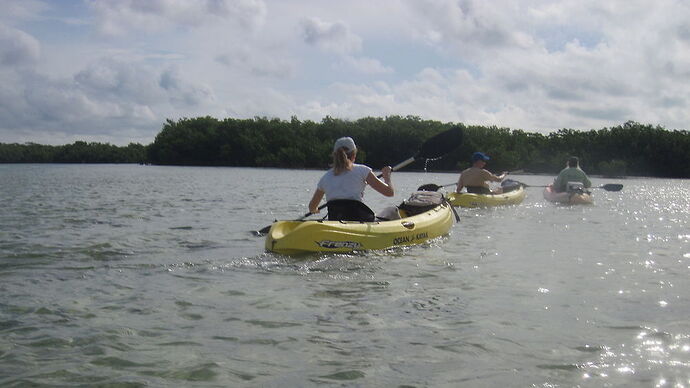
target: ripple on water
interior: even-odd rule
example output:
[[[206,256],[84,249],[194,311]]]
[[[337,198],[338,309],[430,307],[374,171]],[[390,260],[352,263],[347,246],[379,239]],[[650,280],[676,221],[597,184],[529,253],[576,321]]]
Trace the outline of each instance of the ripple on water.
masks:
[[[311,380],[314,382],[325,382],[329,380],[338,381],[350,381],[360,379],[365,377],[367,375],[363,372],[358,370],[344,370],[346,371],[341,371],[331,374],[319,376],[319,379],[312,378]],[[320,378],[325,380],[319,381]]]
[[[625,382],[626,386],[635,380],[640,383],[659,382],[659,376],[663,376],[664,381],[672,385],[685,384],[690,374],[690,363],[687,358],[690,347],[690,334],[674,334],[646,327],[634,326],[620,326],[609,328],[615,331],[621,331],[632,336],[629,344],[612,343],[604,345],[586,345],[575,348],[585,354],[590,354],[596,358],[582,361],[576,364],[586,380],[601,380],[601,384],[611,384],[615,385]]]
[[[217,369],[219,369],[220,365],[216,363],[202,363],[194,365],[178,365],[170,370],[158,371],[160,370],[146,370],[139,372],[144,375],[155,376],[179,381],[200,382],[209,382],[214,380],[218,375]],[[245,374],[240,374],[238,377],[248,381],[254,378],[253,376]]]

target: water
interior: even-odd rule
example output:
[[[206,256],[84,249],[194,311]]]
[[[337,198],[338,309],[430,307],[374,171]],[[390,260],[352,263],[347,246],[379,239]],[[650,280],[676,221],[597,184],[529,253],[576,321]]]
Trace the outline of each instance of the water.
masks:
[[[461,220],[447,238],[425,246],[349,255],[315,255],[295,259],[263,252],[263,240],[250,234],[278,218],[296,218],[303,215],[320,172],[259,169],[70,165],[0,165],[0,386],[214,386],[473,386],[690,387],[690,284],[690,180],[631,179],[593,179],[594,184],[624,183],[623,192],[595,191],[595,206],[579,207],[556,206],[543,201],[540,188],[530,188],[525,203],[515,207],[459,210]],[[397,196],[390,200],[368,190],[365,198],[375,211],[399,202],[414,188],[424,183],[447,184],[457,179],[456,174],[393,173]],[[511,176],[530,185],[548,184],[549,176]]]

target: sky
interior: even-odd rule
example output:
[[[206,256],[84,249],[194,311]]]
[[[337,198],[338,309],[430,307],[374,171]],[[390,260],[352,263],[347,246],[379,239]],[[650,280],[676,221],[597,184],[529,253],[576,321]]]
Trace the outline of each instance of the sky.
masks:
[[[563,128],[586,130],[618,126],[630,120],[672,129],[690,129],[690,2],[685,0],[351,0],[0,0],[0,143],[68,144],[78,140],[126,145],[132,142],[150,145],[166,121],[189,117],[244,118],[263,117],[320,121],[326,116],[350,120],[371,116],[410,115],[431,120],[517,129],[545,134]]]

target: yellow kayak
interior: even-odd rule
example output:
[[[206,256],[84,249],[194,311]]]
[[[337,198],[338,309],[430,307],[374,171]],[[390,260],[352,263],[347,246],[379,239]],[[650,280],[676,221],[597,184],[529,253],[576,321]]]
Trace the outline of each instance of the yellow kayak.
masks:
[[[593,203],[593,198],[590,192],[586,191],[564,192],[557,192],[553,190],[553,186],[551,185],[545,187],[543,192],[543,196],[547,201],[557,203],[562,203],[566,204],[575,205],[581,204],[588,205]]]
[[[520,187],[506,193],[498,194],[489,194],[459,193],[451,193],[447,194],[449,202],[454,206],[473,208],[478,207],[491,207],[496,206],[518,204],[522,202],[526,195],[524,187],[520,186]]]
[[[387,249],[393,247],[420,244],[448,233],[453,224],[453,215],[451,207],[446,203],[442,203],[434,208],[413,216],[406,217],[403,210],[400,211],[402,218],[397,220],[369,222],[347,221],[277,221],[272,224],[265,241],[265,249],[271,252],[290,255],[314,252],[331,252],[338,253],[365,250]]]

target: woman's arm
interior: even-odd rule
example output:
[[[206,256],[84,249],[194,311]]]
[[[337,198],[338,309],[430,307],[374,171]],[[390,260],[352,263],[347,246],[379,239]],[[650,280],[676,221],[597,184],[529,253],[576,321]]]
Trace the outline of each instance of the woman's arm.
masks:
[[[317,188],[317,189],[314,193],[312,198],[309,203],[309,211],[314,214],[319,213],[319,209],[318,208],[321,201],[324,195],[324,191],[320,189]]]
[[[378,178],[371,172],[367,175],[366,182],[374,189],[380,193],[386,196],[390,197],[394,196],[394,189],[392,185],[391,178],[391,174],[392,170],[390,166],[387,166],[382,169],[383,181]]]

